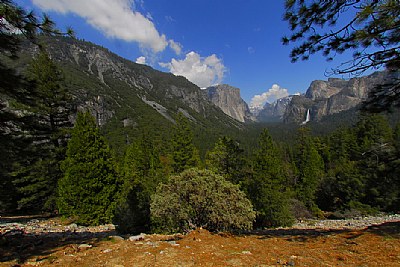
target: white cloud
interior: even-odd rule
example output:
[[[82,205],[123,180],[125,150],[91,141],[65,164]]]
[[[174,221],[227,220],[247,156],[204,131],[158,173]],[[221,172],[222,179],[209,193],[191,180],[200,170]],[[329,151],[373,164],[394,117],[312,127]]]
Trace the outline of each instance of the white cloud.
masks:
[[[199,54],[192,51],[187,54],[186,55],[185,59],[179,60],[173,59],[168,63],[159,63],[159,65],[165,68],[169,69],[170,72],[176,75],[180,75],[185,77],[192,82],[202,88],[217,84],[222,82],[226,69],[221,59],[220,59],[214,54],[205,58],[200,56]]]
[[[282,88],[277,84],[273,84],[271,88],[266,92],[265,92],[260,95],[255,95],[252,99],[250,105],[251,108],[262,108],[265,104],[266,102],[271,103],[272,103],[278,99],[285,97],[289,95],[288,90],[284,88]]]
[[[172,50],[174,50],[177,55],[180,55],[182,51],[182,45],[180,43],[176,42],[175,41],[171,39],[170,41],[169,39],[169,45]]]
[[[159,33],[155,27],[151,19],[132,9],[135,8],[136,4],[143,5],[143,1],[123,0],[86,0],[82,1],[70,0],[31,0],[34,4],[47,11],[52,10],[63,14],[72,13],[76,14],[82,17],[91,25],[102,32],[106,36],[110,38],[123,39],[121,40],[138,42],[142,48],[149,48],[155,53],[163,51],[169,43],[165,35]]]
[[[142,56],[141,56],[136,59],[136,63],[141,64],[146,64],[146,57]]]

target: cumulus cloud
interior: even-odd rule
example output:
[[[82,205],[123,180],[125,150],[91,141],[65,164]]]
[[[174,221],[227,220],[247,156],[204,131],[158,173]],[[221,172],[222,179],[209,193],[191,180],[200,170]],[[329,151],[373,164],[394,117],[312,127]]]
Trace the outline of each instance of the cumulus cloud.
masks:
[[[266,102],[271,103],[272,103],[278,99],[285,97],[289,95],[288,90],[284,88],[282,88],[277,84],[273,84],[271,88],[266,92],[265,92],[260,95],[255,95],[252,99],[250,104],[251,108],[262,108],[265,104]]]
[[[206,57],[202,57],[197,53],[192,51],[186,54],[185,59],[179,60],[173,59],[168,63],[159,63],[160,66],[169,69],[170,72],[176,75],[180,75],[185,77],[192,82],[202,88],[208,87],[222,82],[226,69],[221,59],[220,59],[214,54],[210,56]]]
[[[141,64],[146,64],[146,57],[142,56],[141,56],[136,59],[136,63]]]
[[[172,50],[174,50],[177,55],[180,55],[182,50],[182,45],[180,43],[176,42],[173,40],[169,40],[169,45]]]
[[[165,35],[159,33],[148,15],[147,17],[132,9],[138,4],[142,5],[143,1],[123,0],[86,0],[82,1],[68,0],[32,0],[33,3],[42,9],[48,11],[50,10],[64,14],[73,13],[84,18],[90,25],[99,30],[106,36],[110,38],[123,39],[121,40],[138,42],[142,48],[149,48],[154,52],[161,52],[166,48],[169,42]]]

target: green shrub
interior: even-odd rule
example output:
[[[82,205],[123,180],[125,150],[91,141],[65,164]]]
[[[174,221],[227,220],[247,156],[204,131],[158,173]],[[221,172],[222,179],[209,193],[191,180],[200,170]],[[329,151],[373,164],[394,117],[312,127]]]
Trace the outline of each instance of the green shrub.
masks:
[[[160,232],[169,232],[186,231],[200,227],[205,228],[211,231],[225,231],[243,229],[251,229],[255,216],[251,202],[246,197],[244,193],[240,191],[238,186],[227,181],[221,176],[207,170],[201,170],[194,168],[185,171],[178,175],[170,177],[169,181],[165,184],[160,184],[152,198],[150,210],[153,227],[154,230]]]

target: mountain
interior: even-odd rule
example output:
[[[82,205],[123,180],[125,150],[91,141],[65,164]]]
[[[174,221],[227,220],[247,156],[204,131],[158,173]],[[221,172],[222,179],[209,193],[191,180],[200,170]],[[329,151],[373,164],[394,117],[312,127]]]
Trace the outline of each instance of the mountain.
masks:
[[[366,99],[369,91],[377,85],[383,83],[387,80],[392,78],[388,72],[376,72],[368,76],[353,78],[348,80],[335,78],[331,78],[326,81],[319,80],[313,81],[304,95],[293,96],[291,101],[287,107],[284,117],[284,122],[289,123],[305,123],[309,121],[319,121],[326,116],[340,113],[351,109],[360,105],[362,101]]]
[[[209,101],[206,92],[183,77],[155,70],[148,66],[140,65],[120,57],[104,48],[89,42],[65,37],[40,37],[40,42],[44,44],[51,57],[60,67],[65,77],[64,85],[71,92],[76,110],[89,110],[96,118],[98,124],[114,147],[121,147],[144,132],[149,132],[153,135],[163,138],[168,138],[178,113],[183,113],[190,121],[194,129],[197,145],[204,150],[205,143],[213,142],[217,137],[228,133],[239,136],[244,127],[241,123],[227,115]],[[19,60],[10,63],[11,67],[23,73],[33,56],[38,52],[38,47],[27,42],[22,45]]]
[[[240,89],[229,85],[223,84],[206,88],[205,90],[210,101],[220,108],[224,113],[237,120],[241,122],[251,121],[255,120],[251,113],[247,104],[240,96]]]
[[[268,101],[263,107],[263,108],[256,113],[256,120],[260,122],[282,122],[287,107],[290,103],[292,99],[292,96],[288,96],[276,100],[276,101],[272,103],[268,103]]]

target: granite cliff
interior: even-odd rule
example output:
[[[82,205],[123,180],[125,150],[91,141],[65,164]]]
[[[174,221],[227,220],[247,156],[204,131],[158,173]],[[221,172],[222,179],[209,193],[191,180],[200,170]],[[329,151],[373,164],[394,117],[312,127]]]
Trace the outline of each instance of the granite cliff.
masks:
[[[301,123],[306,121],[307,112],[309,116],[310,121],[319,121],[325,116],[336,114],[356,107],[361,104],[361,102],[367,98],[369,92],[377,85],[383,83],[390,78],[388,72],[376,72],[368,76],[353,78],[348,80],[335,78],[331,78],[326,81],[318,80],[312,82],[304,95],[293,96],[292,100],[287,107],[283,118],[285,123]]]
[[[229,85],[223,84],[206,88],[205,90],[210,101],[215,105],[221,109],[224,113],[237,120],[241,122],[251,121],[254,120],[252,115],[246,102],[241,98],[240,93],[240,89]]]

